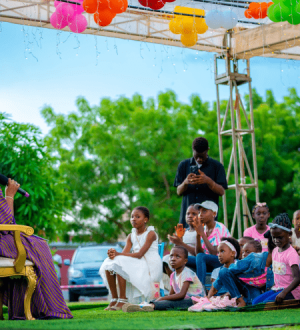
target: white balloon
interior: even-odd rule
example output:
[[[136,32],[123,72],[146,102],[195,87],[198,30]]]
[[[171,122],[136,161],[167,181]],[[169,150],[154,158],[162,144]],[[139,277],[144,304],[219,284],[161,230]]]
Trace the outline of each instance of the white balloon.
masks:
[[[221,26],[226,29],[231,29],[236,26],[238,22],[238,18],[236,13],[235,13],[230,10],[226,11],[225,10],[222,14],[223,18],[222,19],[222,24]]]
[[[220,22],[222,14],[222,13],[217,10],[213,10],[209,12],[205,15],[205,21],[208,27],[212,29],[217,29],[221,27]]]

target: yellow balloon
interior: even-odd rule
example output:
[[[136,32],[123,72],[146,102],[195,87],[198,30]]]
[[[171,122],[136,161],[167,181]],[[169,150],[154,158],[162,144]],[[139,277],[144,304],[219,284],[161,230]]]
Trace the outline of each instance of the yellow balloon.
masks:
[[[183,29],[181,28],[183,27],[182,24],[182,20],[180,19],[174,19],[170,21],[169,26],[170,31],[175,34],[181,34]]]
[[[193,17],[184,17],[183,20],[183,29],[182,33],[185,34],[194,33],[196,31],[196,27],[195,20]]]
[[[202,34],[206,32],[208,30],[208,26],[206,24],[205,19],[196,19],[196,23],[195,25],[196,31],[198,34]]]
[[[197,33],[196,32],[194,33],[182,34],[181,37],[181,41],[184,46],[189,47],[193,46],[197,43],[198,37]]]

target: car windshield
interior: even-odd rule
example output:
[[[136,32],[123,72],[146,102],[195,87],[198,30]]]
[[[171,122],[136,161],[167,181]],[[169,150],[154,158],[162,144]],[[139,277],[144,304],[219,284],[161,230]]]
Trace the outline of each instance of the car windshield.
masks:
[[[83,263],[100,262],[104,261],[107,257],[107,252],[109,248],[90,248],[88,249],[82,249],[78,250],[75,257],[74,264]]]

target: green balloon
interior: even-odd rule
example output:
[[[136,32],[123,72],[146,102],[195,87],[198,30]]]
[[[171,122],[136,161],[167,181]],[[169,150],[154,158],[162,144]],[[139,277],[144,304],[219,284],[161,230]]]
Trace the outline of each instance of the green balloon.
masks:
[[[297,25],[300,24],[300,15],[297,10],[296,10],[294,6],[292,9],[292,13],[287,19],[288,22],[293,25]]]
[[[267,13],[267,15],[271,21],[275,22],[279,22],[281,20],[277,20],[276,15],[275,17],[275,12],[274,12],[277,5],[278,7],[278,4],[274,5],[276,4],[272,5],[268,8]]]

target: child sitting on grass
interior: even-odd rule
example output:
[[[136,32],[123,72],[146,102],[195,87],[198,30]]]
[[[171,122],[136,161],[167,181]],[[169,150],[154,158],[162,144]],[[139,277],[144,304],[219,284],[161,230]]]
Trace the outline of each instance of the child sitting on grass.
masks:
[[[188,309],[193,303],[191,297],[196,296],[205,296],[205,291],[200,281],[195,273],[185,266],[188,260],[188,250],[181,246],[176,246],[171,250],[170,257],[170,261],[171,267],[176,270],[171,274],[170,279],[171,290],[169,295],[151,301],[149,305],[148,303],[137,305],[126,303],[121,309],[125,312],[151,311],[158,310]]]
[[[125,247],[121,253],[113,249],[108,250],[108,257],[103,263],[100,269],[100,274],[111,293],[112,299],[109,305],[105,310],[113,311],[120,310],[124,304],[128,302],[137,303],[144,301],[149,301],[154,298],[155,292],[154,283],[159,283],[162,276],[162,262],[158,252],[158,237],[154,230],[153,226],[146,227],[150,217],[149,210],[145,207],[140,206],[135,208],[132,212],[130,221],[133,228],[132,233],[128,235]],[[117,290],[117,283],[118,281],[119,290]]]
[[[200,299],[194,298],[194,300],[199,302],[192,306],[187,310],[194,312],[199,312],[204,310],[209,310],[221,308],[231,305],[231,306],[235,304],[235,301],[230,301],[229,297],[227,296],[222,299],[221,297],[212,297],[222,288],[222,284],[218,285],[218,290],[214,289],[215,283],[219,281],[219,276],[213,284],[211,288],[207,297]],[[234,263],[240,253],[240,247],[238,242],[236,239],[227,237],[222,237],[219,245],[218,246],[218,258],[220,263],[224,266],[220,267],[220,273],[222,273],[223,269],[227,269],[230,265]]]
[[[189,259],[190,261],[190,256],[195,256],[196,239],[197,233],[193,225],[194,220],[198,217],[199,212],[192,203],[188,208],[186,212],[186,222],[189,227],[186,229],[183,237],[179,238],[176,234],[172,235],[167,235],[170,242],[177,246],[182,246],[188,250]],[[171,266],[169,260],[170,262],[170,254],[164,256],[163,259],[164,272],[169,276],[171,275],[174,270]],[[187,267],[196,268],[195,257],[189,265],[188,261]]]
[[[287,214],[283,213],[276,216],[270,226],[270,231],[275,247],[272,253],[272,262],[275,284],[270,291],[264,293],[253,300],[253,304],[271,302],[275,301],[275,303],[280,304],[285,300],[300,299],[300,274],[299,267],[300,259],[295,249],[290,245],[291,227],[291,222]]]

